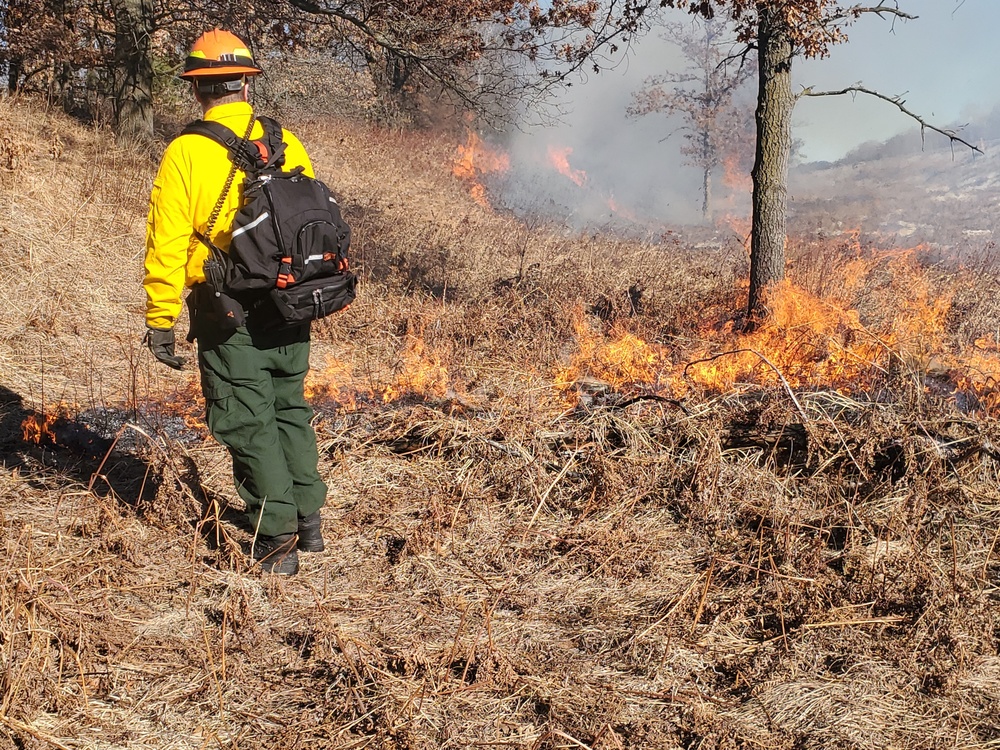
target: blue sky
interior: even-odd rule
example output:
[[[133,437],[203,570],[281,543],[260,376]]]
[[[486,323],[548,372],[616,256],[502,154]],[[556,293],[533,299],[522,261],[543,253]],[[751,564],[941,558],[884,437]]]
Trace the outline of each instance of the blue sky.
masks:
[[[937,125],[972,121],[993,109],[1000,101],[1000,0],[900,0],[901,9],[920,17],[916,20],[896,23],[865,15],[849,30],[850,42],[835,48],[827,60],[799,61],[793,75],[798,85],[833,89],[859,82],[888,95],[904,95],[908,107]],[[916,130],[918,125],[888,104],[868,97],[857,98],[803,98],[796,107],[796,136],[805,141],[805,155],[811,159],[836,159],[857,144],[869,140],[881,140],[908,129]]]
[[[830,90],[860,83],[887,95],[904,95],[908,107],[937,126],[971,120],[993,109],[1000,97],[1000,0],[899,0],[900,9],[919,17],[911,22],[865,14],[848,29],[849,42],[833,47],[831,57],[819,60],[796,59],[792,74],[797,90],[806,86]],[[870,97],[802,98],[795,110],[795,137],[805,142],[804,155],[808,160],[834,160],[867,140],[882,140],[908,129],[919,132],[919,126],[891,105]],[[645,78],[678,65],[676,47],[653,32],[638,40],[617,67],[589,77],[571,90],[565,100],[572,111],[566,123],[586,129],[597,121],[600,128],[611,124],[630,102],[632,92],[640,88]],[[647,124],[625,123],[640,139]],[[680,21],[690,17],[683,11],[666,11]],[[876,6],[880,0],[864,0],[863,4]]]

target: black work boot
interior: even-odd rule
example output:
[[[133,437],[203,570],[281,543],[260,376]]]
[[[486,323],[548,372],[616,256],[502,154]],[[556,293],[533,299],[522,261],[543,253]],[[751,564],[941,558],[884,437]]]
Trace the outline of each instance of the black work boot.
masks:
[[[258,536],[253,545],[253,559],[259,562],[263,571],[280,575],[295,575],[299,569],[298,558],[296,548],[296,534],[290,533],[273,536]]]
[[[321,521],[320,512],[317,510],[316,512],[298,520],[298,542],[297,546],[298,550],[306,552],[324,552],[325,546],[321,531]]]

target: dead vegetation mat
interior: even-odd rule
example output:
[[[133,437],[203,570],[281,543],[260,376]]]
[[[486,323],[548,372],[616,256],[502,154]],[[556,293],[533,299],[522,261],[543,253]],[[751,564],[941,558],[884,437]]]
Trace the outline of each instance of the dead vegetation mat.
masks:
[[[96,467],[66,449],[13,446],[20,461],[1,478],[5,537],[0,635],[4,672],[0,718],[14,747],[470,747],[991,747],[997,739],[997,539],[1000,526],[995,428],[930,407],[914,412],[823,393],[799,394],[808,423],[776,392],[705,402],[688,414],[664,402],[631,399],[543,418],[448,402],[402,403],[352,413],[328,412],[318,425],[331,498],[323,514],[328,551],[305,558],[301,575],[284,581],[248,570],[240,548],[250,536],[230,515],[224,492],[212,493],[202,478],[221,457],[211,444],[187,446],[160,437],[139,451],[113,451]],[[147,467],[144,491],[124,497],[102,479],[135,459]]]
[[[154,367],[142,349],[141,244],[145,195],[156,162],[29,102],[2,102],[0,188],[9,211],[1,218],[0,441],[0,749],[93,748],[593,748],[986,748],[1000,746],[1000,549],[1000,446],[990,389],[965,392],[933,360],[935,339],[881,366],[868,389],[739,384],[721,391],[620,378],[595,344],[590,368],[558,387],[556,375],[586,347],[585,329],[614,344],[642,337],[662,348],[638,350],[663,373],[728,347],[712,339],[738,304],[742,254],[614,237],[574,235],[478,208],[447,168],[446,142],[342,122],[304,121],[296,126],[343,201],[353,227],[364,292],[349,312],[314,328],[312,396],[329,499],[322,513],[327,551],[302,557],[302,572],[289,580],[266,576],[247,564],[247,544],[225,452],[205,435],[193,376]],[[789,338],[809,363],[864,337],[922,293],[930,302],[952,293],[947,333],[970,343],[1000,325],[991,295],[976,293],[996,272],[973,268],[977,286],[880,260],[850,301],[867,329],[834,319],[827,333]],[[841,291],[845,248],[794,254],[792,271],[816,295]],[[36,444],[21,429],[32,416],[52,434]]]

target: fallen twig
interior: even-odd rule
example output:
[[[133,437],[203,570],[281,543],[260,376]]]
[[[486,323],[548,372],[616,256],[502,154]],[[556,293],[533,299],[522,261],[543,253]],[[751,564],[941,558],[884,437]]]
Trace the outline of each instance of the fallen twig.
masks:
[[[53,738],[40,732],[29,725],[11,718],[0,712],[0,723],[11,729],[27,734],[35,739],[53,746],[62,750],[72,750],[68,746]]]

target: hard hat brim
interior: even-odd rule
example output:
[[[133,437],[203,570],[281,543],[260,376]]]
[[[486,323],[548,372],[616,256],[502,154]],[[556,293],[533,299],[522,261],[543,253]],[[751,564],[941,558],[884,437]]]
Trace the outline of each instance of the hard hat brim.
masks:
[[[229,66],[207,67],[186,71],[178,75],[180,78],[188,80],[206,77],[245,76],[254,76],[262,73],[261,69],[252,66],[236,65]]]

